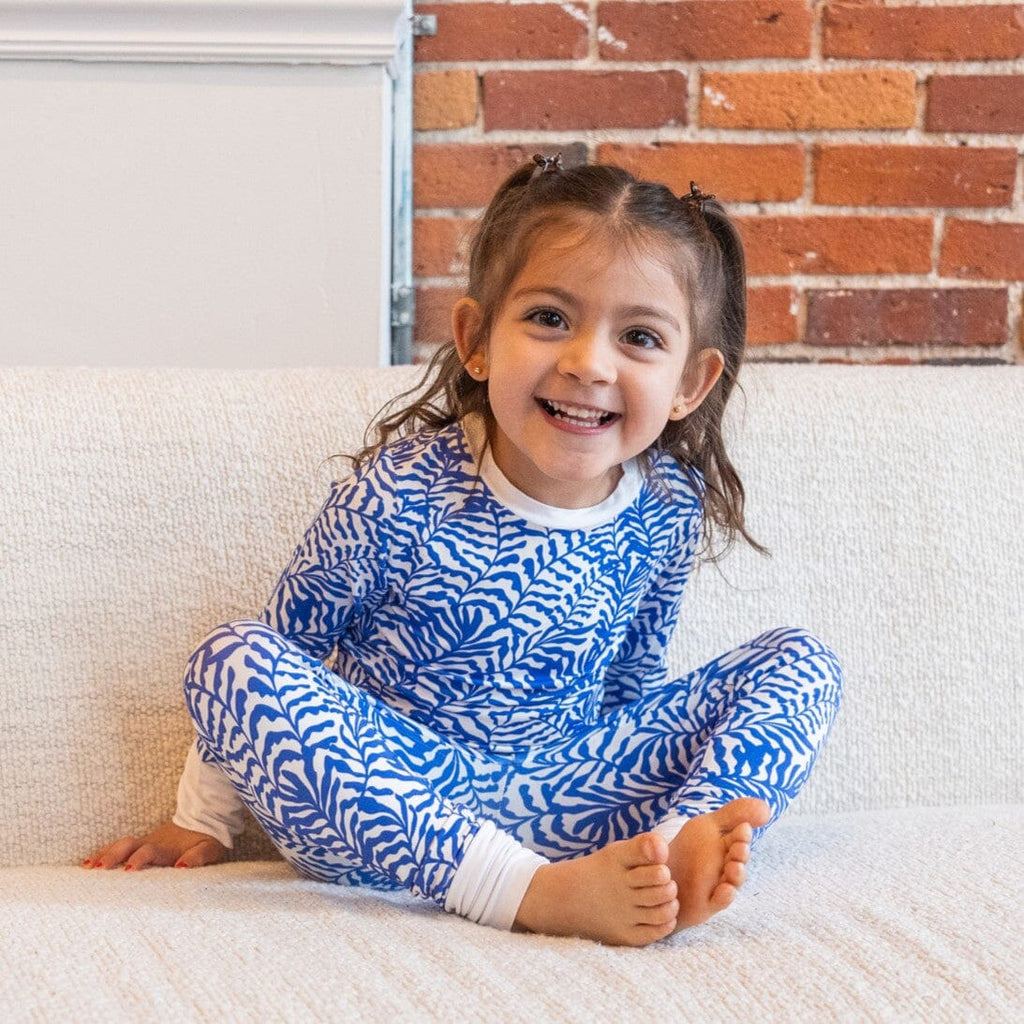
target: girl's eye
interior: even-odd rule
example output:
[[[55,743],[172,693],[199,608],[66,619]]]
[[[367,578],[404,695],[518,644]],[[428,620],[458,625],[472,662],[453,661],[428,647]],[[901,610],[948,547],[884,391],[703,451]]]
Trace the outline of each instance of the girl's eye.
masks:
[[[546,308],[535,310],[528,314],[526,319],[534,322],[543,327],[555,329],[563,328],[567,326],[565,319],[557,310]]]
[[[627,344],[633,347],[644,349],[654,349],[663,347],[662,339],[655,333],[646,329],[640,328],[634,328],[627,331],[623,337]]]

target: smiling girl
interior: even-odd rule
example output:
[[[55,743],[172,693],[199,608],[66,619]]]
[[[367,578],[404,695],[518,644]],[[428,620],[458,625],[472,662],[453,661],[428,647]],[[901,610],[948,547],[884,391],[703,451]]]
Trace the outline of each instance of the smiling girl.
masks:
[[[247,806],[284,856],[306,876],[332,882],[406,889],[485,925],[646,945],[728,907],[743,883],[753,837],[782,813],[805,782],[838,708],[842,674],[829,648],[800,629],[774,629],[679,679],[668,679],[666,656],[687,579],[715,535],[745,538],[743,488],[722,444],[721,420],[743,356],[746,315],[742,248],[720,205],[694,187],[682,198],[611,165],[563,169],[558,158],[536,158],[503,183],[483,218],[471,251],[469,290],[452,311],[453,343],[439,351],[421,391],[378,416],[376,441],[354,456],[354,474],[335,485],[258,620],[228,623],[204,640],[187,666],[184,696],[199,733],[180,784],[177,814],[149,835],[118,840],[86,860],[88,867],[200,866],[224,858]]]

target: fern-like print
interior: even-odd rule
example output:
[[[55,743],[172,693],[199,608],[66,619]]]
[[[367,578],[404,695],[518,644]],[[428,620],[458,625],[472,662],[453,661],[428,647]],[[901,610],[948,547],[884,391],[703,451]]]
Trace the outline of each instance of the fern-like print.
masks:
[[[771,631],[678,680],[666,677],[666,654],[701,534],[700,499],[689,476],[665,457],[626,507],[586,530],[536,525],[497,500],[479,473],[460,424],[397,441],[333,490],[275,588],[260,621],[232,622],[213,631],[192,656],[184,690],[204,758],[220,766],[282,854],[304,873],[318,879],[405,889],[443,903],[466,846],[486,818],[549,859],[573,857],[650,828],[671,815],[693,816],[745,795],[763,797],[777,818],[804,784],[838,709],[842,676],[833,652],[801,629]]]

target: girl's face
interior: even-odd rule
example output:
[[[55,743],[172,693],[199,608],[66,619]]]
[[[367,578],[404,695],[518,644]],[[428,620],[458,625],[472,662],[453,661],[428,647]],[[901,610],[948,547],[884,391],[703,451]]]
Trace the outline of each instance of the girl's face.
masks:
[[[489,336],[480,342],[481,309],[472,299],[459,300],[453,312],[454,335],[462,360],[474,378],[488,381],[489,404],[494,418],[493,457],[504,475],[524,493],[545,504],[569,508],[590,507],[610,496],[620,478],[621,464],[652,446],[669,420],[680,419],[696,408],[717,380],[723,364],[721,353],[712,348],[691,359],[687,301],[658,249],[628,251],[600,231],[560,226],[542,230],[494,319]]]

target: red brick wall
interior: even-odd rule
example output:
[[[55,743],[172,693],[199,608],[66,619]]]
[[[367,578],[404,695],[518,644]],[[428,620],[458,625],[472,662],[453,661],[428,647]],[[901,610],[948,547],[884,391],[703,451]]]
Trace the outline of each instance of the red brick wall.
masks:
[[[656,0],[495,3],[463,1],[416,4],[417,13],[437,15],[438,34],[416,40],[414,261],[417,280],[417,352],[447,336],[447,311],[463,285],[462,238],[506,172],[536,152],[562,152],[567,162],[612,161],[685,192],[691,178],[724,201],[738,220],[748,248],[751,358],[912,362],[977,360],[1024,363],[1024,3],[959,0],[826,2],[822,0]]]

